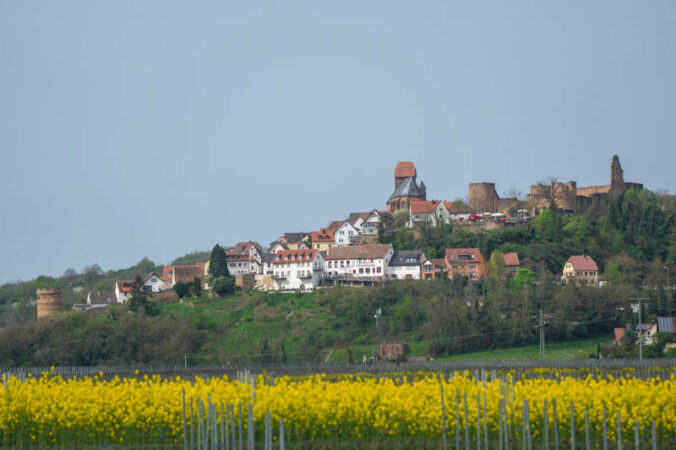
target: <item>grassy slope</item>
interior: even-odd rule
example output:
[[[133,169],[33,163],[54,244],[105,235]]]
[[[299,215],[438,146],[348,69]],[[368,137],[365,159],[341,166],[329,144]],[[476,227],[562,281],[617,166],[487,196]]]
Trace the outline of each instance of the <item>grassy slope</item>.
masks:
[[[603,345],[608,343],[609,339],[602,337],[583,340],[546,344],[545,355],[545,360],[555,360],[588,359],[590,354],[595,354],[597,350],[597,343]],[[485,360],[535,360],[539,359],[539,346],[537,345],[518,347],[455,355],[438,358],[439,361]]]
[[[266,294],[253,292],[241,293],[212,302],[196,303],[194,307],[178,304],[169,304],[162,307],[162,315],[186,315],[201,323],[208,333],[200,352],[192,356],[193,362],[221,362],[259,357],[261,350],[261,338],[265,337],[269,343],[269,351],[277,356],[281,353],[280,344],[284,345],[289,362],[312,359],[323,360],[328,356],[328,363],[347,363],[349,359],[347,347],[351,349],[354,362],[360,362],[363,356],[371,357],[376,345],[364,334],[365,339],[335,346],[331,342],[321,346],[321,339],[330,334],[332,319],[327,307],[317,305],[315,294]],[[445,361],[474,360],[519,360],[539,358],[539,346],[529,346],[454,355],[438,358]],[[547,344],[546,359],[583,359],[596,352],[597,343],[606,344],[608,339],[602,337],[577,341]],[[428,355],[429,344],[425,342],[409,342],[410,356]]]

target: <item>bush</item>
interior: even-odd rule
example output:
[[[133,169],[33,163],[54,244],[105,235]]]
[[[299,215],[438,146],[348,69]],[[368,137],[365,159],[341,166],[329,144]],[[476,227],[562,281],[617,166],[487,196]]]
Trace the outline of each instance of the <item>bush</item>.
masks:
[[[190,291],[192,286],[192,282],[179,282],[174,285],[174,290],[178,296],[179,298],[183,298],[188,295]]]
[[[214,292],[219,293],[217,294],[224,295],[233,292],[235,287],[235,280],[233,276],[227,276],[223,277],[218,277],[213,280],[213,288]]]

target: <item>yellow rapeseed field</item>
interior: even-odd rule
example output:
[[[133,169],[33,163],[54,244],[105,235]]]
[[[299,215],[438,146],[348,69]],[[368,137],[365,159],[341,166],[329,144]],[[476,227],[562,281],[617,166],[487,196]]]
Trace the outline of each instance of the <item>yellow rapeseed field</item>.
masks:
[[[676,437],[676,381],[674,377],[641,379],[626,375],[618,378],[589,375],[584,377],[561,374],[551,377],[533,377],[514,381],[509,373],[491,381],[482,382],[466,373],[444,374],[418,372],[378,377],[371,375],[280,377],[270,381],[269,377],[258,376],[255,387],[225,377],[189,380],[153,376],[105,379],[101,376],[67,379],[47,374],[22,381],[12,378],[6,380],[0,394],[0,444],[10,446],[25,442],[38,444],[99,443],[183,443],[183,397],[186,399],[186,423],[190,426],[191,399],[193,403],[193,415],[197,414],[196,399],[218,405],[242,405],[245,431],[248,404],[252,402],[256,430],[261,431],[268,410],[275,424],[283,417],[289,440],[373,440],[401,436],[424,439],[439,438],[443,432],[441,394],[443,388],[447,436],[453,441],[458,430],[461,437],[465,436],[465,410],[469,436],[476,436],[477,420],[482,434],[486,430],[490,439],[497,440],[500,433],[501,403],[505,406],[505,419],[514,440],[519,435],[523,422],[524,400],[528,402],[528,416],[532,438],[542,439],[544,427],[544,402],[548,403],[549,434],[553,436],[555,420],[562,441],[570,435],[570,402],[573,402],[575,431],[580,440],[585,434],[585,405],[592,435],[597,437],[602,431],[604,408],[608,418],[609,436],[614,440],[617,415],[620,414],[623,435],[630,436],[638,420],[641,433],[648,434],[653,420],[661,438]],[[553,399],[557,405],[557,417],[552,414]],[[477,409],[477,396],[481,406]]]

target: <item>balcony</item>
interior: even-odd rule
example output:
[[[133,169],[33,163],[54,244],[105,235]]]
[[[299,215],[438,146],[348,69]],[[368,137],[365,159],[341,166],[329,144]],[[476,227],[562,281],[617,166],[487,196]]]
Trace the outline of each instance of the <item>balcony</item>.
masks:
[[[298,273],[297,277],[300,279],[308,279],[312,278],[312,274],[309,272],[305,272],[307,273]]]

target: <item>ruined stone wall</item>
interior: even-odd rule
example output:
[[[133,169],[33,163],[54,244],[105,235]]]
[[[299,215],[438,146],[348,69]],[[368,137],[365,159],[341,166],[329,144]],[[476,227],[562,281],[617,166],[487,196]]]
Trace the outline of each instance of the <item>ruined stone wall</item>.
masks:
[[[605,185],[603,186],[595,186],[581,187],[577,189],[577,196],[591,197],[597,194],[608,194],[611,189],[611,185]]]
[[[61,289],[38,289],[36,293],[37,295],[37,317],[38,321],[51,317],[61,310]]]
[[[481,182],[483,183],[469,183],[469,197],[470,207],[474,209],[477,212],[496,212],[498,196],[495,187],[495,183]]]

